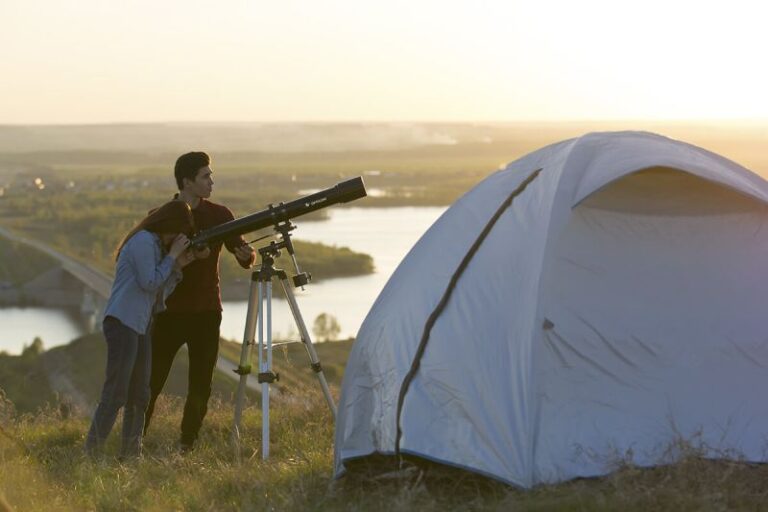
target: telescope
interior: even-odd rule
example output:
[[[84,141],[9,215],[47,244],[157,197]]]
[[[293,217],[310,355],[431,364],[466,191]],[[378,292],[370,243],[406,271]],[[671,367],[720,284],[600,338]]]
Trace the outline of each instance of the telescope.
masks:
[[[357,177],[339,183],[331,187],[286,203],[271,204],[265,209],[260,211],[199,232],[190,240],[192,247],[202,247],[206,245],[222,242],[227,239],[271,226],[276,226],[291,219],[335,204],[348,202],[367,196],[362,177]]]
[[[297,274],[293,279],[294,285],[303,287],[311,278],[307,272],[300,272],[293,248],[290,232],[296,227],[289,220],[335,204],[348,202],[367,196],[362,177],[356,177],[339,183],[334,186],[286,203],[271,204],[263,210],[202,231],[194,236],[190,241],[193,247],[202,247],[271,226],[279,233],[282,239],[279,243],[274,241],[258,250],[261,259],[260,263],[252,273],[240,363],[234,371],[240,376],[236,398],[234,422],[232,430],[236,456],[240,460],[240,427],[248,376],[251,372],[251,347],[255,345],[255,336],[258,331],[258,347],[259,361],[257,378],[261,388],[262,418],[262,459],[267,460],[269,453],[269,385],[280,379],[279,375],[272,371],[272,280],[278,279],[311,362],[310,368],[317,376],[332,415],[336,417],[336,407],[321,365],[285,271],[274,266],[275,261],[284,247],[292,257]]]

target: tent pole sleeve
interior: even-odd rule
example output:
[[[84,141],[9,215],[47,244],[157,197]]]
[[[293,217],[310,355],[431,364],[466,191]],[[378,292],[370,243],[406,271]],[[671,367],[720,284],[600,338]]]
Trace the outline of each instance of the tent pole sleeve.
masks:
[[[532,173],[506,198],[486,225],[462,260],[452,277],[440,301],[429,317],[425,325],[421,339],[410,368],[401,385],[397,403],[396,422],[395,456],[400,457],[400,443],[402,435],[401,424],[401,417],[405,396],[420,367],[420,363],[426,348],[432,328],[447,304],[459,279],[481,245],[499,218],[512,203],[515,198],[523,192],[532,181],[536,179],[542,170],[541,168]]]

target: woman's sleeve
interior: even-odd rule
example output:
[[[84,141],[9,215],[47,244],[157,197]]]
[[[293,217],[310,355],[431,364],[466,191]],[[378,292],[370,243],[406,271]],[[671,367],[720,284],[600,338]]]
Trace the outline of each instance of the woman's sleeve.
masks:
[[[135,270],[137,283],[144,290],[148,292],[153,292],[161,289],[172,272],[174,264],[174,259],[169,256],[162,257],[159,248],[151,235],[139,232],[133,237],[138,237],[130,247],[133,266]]]
[[[157,302],[156,301],[154,313],[159,313],[166,310],[166,302],[168,298],[175,289],[179,282],[181,282],[183,278],[183,272],[174,265],[173,269],[169,277],[165,282],[162,289],[161,296],[162,300]]]

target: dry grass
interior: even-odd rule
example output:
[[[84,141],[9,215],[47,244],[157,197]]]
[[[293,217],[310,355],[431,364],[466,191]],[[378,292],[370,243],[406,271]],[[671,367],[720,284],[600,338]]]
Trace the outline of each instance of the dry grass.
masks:
[[[243,432],[244,461],[237,463],[230,443],[231,405],[213,401],[197,450],[182,457],[175,448],[182,401],[177,398],[161,400],[145,446],[145,457],[138,462],[120,463],[113,457],[117,450],[117,435],[113,434],[105,459],[94,462],[81,454],[87,419],[62,417],[58,409],[45,409],[35,415],[17,416],[5,404],[1,417],[5,426],[0,436],[0,492],[16,510],[360,510],[372,511],[413,510],[425,511],[460,510],[590,511],[595,510],[768,510],[768,466],[701,459],[699,450],[684,443],[673,448],[682,458],[673,465],[644,469],[625,464],[609,476],[522,491],[457,470],[438,466],[411,466],[388,475],[357,470],[338,480],[332,478],[332,421],[319,391],[305,389],[303,395],[273,402],[271,459],[263,463],[260,456],[260,418],[258,407],[247,408]]]

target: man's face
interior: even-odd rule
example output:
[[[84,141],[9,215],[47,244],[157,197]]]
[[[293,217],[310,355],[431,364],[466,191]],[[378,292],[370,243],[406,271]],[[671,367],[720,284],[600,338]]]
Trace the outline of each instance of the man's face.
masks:
[[[210,197],[214,183],[212,177],[213,170],[208,166],[204,166],[198,170],[194,180],[184,179],[183,182],[185,191],[191,193],[200,198],[206,198]]]

